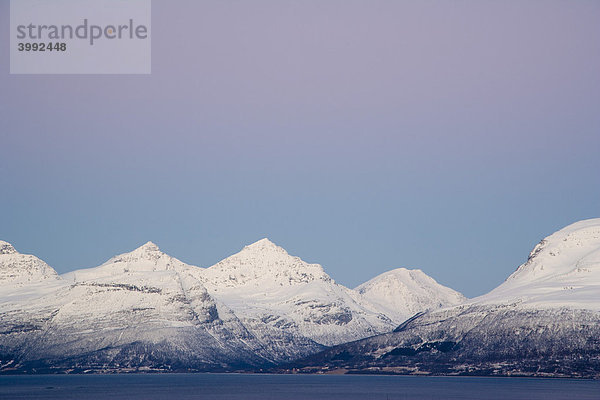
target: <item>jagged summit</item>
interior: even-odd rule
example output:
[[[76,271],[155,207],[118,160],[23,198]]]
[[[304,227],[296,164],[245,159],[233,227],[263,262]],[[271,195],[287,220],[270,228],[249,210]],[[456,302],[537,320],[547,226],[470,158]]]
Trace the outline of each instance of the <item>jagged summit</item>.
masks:
[[[18,253],[15,249],[10,243],[0,240],[0,254],[13,254]]]
[[[162,253],[160,249],[156,243],[148,241],[139,247],[129,252],[129,254],[138,254],[142,255],[143,254]]]
[[[264,238],[244,247],[242,251],[258,253],[266,253],[271,252],[283,254],[288,254],[286,250],[281,247],[277,245],[267,238]]]
[[[178,268],[198,268],[189,265],[161,251],[155,243],[150,241],[129,252],[117,255],[113,257],[98,267],[74,271],[63,275],[64,278],[76,281],[93,280],[109,276],[113,276],[137,272],[147,272],[172,270]]]
[[[143,245],[136,249],[136,250],[155,251],[160,251],[159,247],[154,242],[150,241],[148,241]]]
[[[290,255],[286,250],[265,238],[246,246],[239,252],[206,269],[205,278],[212,284],[225,287],[236,287],[248,285],[264,288],[274,286],[279,287],[299,283],[304,283],[316,280],[331,280],[320,265],[307,263],[295,256]]]
[[[105,263],[124,262],[149,261],[156,261],[162,258],[171,257],[166,254],[162,252],[158,246],[154,242],[149,241],[144,244],[140,246],[129,252],[118,255],[110,259]]]
[[[39,282],[47,279],[58,280],[58,275],[54,269],[38,258],[32,255],[18,253],[10,243],[4,241],[0,241],[0,285],[6,284],[13,285],[21,285]]]

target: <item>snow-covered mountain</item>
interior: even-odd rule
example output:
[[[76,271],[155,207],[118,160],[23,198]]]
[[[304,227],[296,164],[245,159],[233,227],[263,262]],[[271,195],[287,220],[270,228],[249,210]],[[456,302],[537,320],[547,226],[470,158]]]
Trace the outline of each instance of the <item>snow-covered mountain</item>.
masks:
[[[325,370],[341,368],[348,370],[411,373],[564,376],[600,377],[600,270],[600,218],[575,223],[545,238],[534,248],[526,262],[501,285],[489,293],[461,304],[417,315],[402,324],[393,332],[332,348],[298,363],[307,370]]]
[[[501,285],[486,295],[475,300],[480,303],[494,303],[519,302],[523,307],[540,308],[566,307],[600,311],[600,219],[589,219],[572,224],[543,239],[531,252],[527,261],[523,264]]]
[[[170,370],[182,368],[188,370],[229,370],[239,368],[250,368],[269,364],[266,352],[227,308],[216,303],[190,271],[196,269],[162,253],[155,245],[149,243],[131,252],[115,257],[97,268],[72,272],[52,285],[29,285],[16,291],[4,289],[0,293],[2,300],[0,304],[0,356],[3,370],[122,370],[135,369]]]
[[[118,255],[110,259],[98,267],[79,270],[64,274],[63,278],[75,281],[84,281],[98,277],[117,276],[130,273],[141,272],[145,274],[158,271],[177,270],[184,270],[192,267],[162,252],[157,245],[152,242],[147,243],[130,252]]]
[[[354,291],[338,284],[326,274],[319,264],[309,264],[297,257],[289,255],[285,250],[267,239],[263,239],[201,272],[203,280],[211,295],[230,307],[239,318],[258,335],[267,328],[265,334],[272,335],[279,331],[284,331],[308,338],[320,344],[328,346],[392,330],[395,326],[392,320],[379,310],[377,306],[366,301]]]
[[[363,297],[374,304],[397,324],[399,324],[417,313],[432,309],[463,303],[467,300],[461,293],[439,284],[435,280],[418,269],[411,270],[403,268],[399,268],[384,273],[362,284],[355,288]]]
[[[48,279],[53,280],[59,279],[56,271],[49,266],[44,262],[38,258],[32,255],[28,255],[17,252],[13,246],[9,243],[4,241],[0,241],[0,286],[4,285],[19,286],[25,284],[43,281]]]
[[[4,284],[0,284],[0,371],[63,371],[191,370],[218,371],[259,368],[293,360],[320,351],[325,347],[390,331],[395,327],[398,316],[422,310],[416,305],[395,299],[392,292],[404,280],[396,274],[385,274],[372,281],[373,290],[360,293],[336,283],[325,273],[320,265],[307,263],[264,238],[209,268],[201,268],[186,264],[164,253],[151,241],[133,251],[113,257],[98,267],[74,271],[60,276],[50,267],[35,257],[19,255],[6,241],[1,243],[0,266]],[[431,288],[437,287],[443,295],[449,291],[421,273],[418,280],[406,280],[409,289],[397,294],[402,299],[411,299],[410,290],[420,291],[413,297],[428,307],[441,301]],[[367,296],[376,292],[387,295],[372,302]],[[433,297],[429,302],[425,297],[428,292]]]

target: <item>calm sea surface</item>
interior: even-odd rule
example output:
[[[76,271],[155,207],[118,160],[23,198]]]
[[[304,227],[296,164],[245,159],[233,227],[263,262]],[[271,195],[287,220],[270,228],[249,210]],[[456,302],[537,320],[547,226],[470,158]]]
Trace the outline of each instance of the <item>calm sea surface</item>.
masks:
[[[507,378],[438,377],[374,376],[339,375],[268,375],[224,374],[124,374],[120,375],[70,375],[0,376],[0,399],[163,399],[259,399],[263,400],[276,399],[292,400],[307,399],[376,399],[387,400],[410,399],[521,399],[527,400],[579,399],[600,399],[600,381],[551,379]]]

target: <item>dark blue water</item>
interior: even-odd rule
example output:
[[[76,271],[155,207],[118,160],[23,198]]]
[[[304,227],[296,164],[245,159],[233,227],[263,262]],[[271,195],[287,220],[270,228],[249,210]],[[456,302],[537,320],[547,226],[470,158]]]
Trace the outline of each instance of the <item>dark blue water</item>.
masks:
[[[259,399],[263,400],[278,399],[290,400],[339,399],[349,400],[358,399],[402,400],[415,399],[519,399],[527,400],[584,399],[600,399],[600,381],[551,379],[507,378],[375,376],[337,375],[249,375],[227,374],[127,374],[123,375],[70,375],[0,376],[0,399],[217,399]]]

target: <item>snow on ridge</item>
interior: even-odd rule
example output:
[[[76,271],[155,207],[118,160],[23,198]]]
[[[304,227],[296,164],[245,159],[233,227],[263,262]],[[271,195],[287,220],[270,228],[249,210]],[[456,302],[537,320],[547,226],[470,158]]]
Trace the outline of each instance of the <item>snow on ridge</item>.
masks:
[[[277,245],[267,238],[263,238],[255,242],[244,247],[244,250],[256,252],[272,251],[280,253],[284,253],[287,254],[287,251],[283,248]]]
[[[320,265],[306,263],[265,238],[245,247],[239,252],[206,269],[190,266],[162,252],[156,244],[149,242],[128,253],[117,255],[98,267],[66,274],[74,281],[39,282],[37,258],[16,253],[0,254],[0,284],[6,271],[23,271],[19,268],[5,269],[16,260],[31,269],[33,279],[42,289],[40,295],[25,296],[38,288],[13,289],[16,285],[5,285],[1,290],[9,296],[0,299],[0,310],[4,310],[4,319],[18,328],[42,315],[40,329],[50,332],[38,348],[43,351],[58,342],[61,351],[90,351],[144,340],[155,345],[163,342],[195,344],[185,352],[202,356],[219,353],[225,343],[228,347],[227,356],[238,355],[246,351],[275,360],[282,353],[289,358],[305,355],[320,348],[390,331],[407,316],[465,298],[460,294],[439,284],[420,270],[400,268],[381,274],[353,290],[337,284],[326,274]],[[519,275],[488,295],[427,314],[444,319],[474,305],[474,313],[506,306],[565,307],[599,309],[600,271],[600,219],[573,224],[550,236],[532,252],[529,264],[520,269]],[[37,343],[35,330],[19,333],[34,338],[31,343]],[[471,327],[471,321],[466,317],[464,326]],[[78,342],[66,343],[75,336]]]
[[[576,271],[584,272],[594,272],[588,268],[584,271],[580,267],[585,264],[590,266],[598,262],[596,253],[600,251],[600,219],[590,219],[572,224],[546,237],[536,245],[530,254],[527,261],[519,267],[512,275],[507,278],[507,283],[516,284],[528,284],[536,281],[559,280]],[[596,265],[594,269],[599,280],[600,278],[600,265]]]
[[[108,277],[114,277],[126,274],[137,273],[146,273],[150,277],[148,273],[181,269],[196,269],[201,270],[201,268],[189,265],[161,251],[159,247],[154,243],[150,241],[131,251],[114,256],[99,266],[91,268],[82,269],[70,272],[63,275],[65,279],[76,281],[93,280]]]
[[[150,241],[148,241],[143,245],[136,249],[136,250],[153,251],[160,251],[159,247],[154,242]]]
[[[597,297],[600,292],[600,218],[578,221],[555,232],[545,238],[533,248],[526,262],[522,265],[499,286],[483,296],[473,299],[473,303],[482,304],[518,304],[522,307],[545,308],[565,308],[595,310],[600,311],[600,302]]]
[[[365,301],[354,291],[338,284],[326,274],[321,265],[308,263],[286,251],[266,238],[247,246],[239,252],[202,271],[202,280],[211,295],[232,309],[239,318],[250,327],[255,334],[262,335],[265,330],[272,332],[288,332],[295,336],[308,338],[322,345],[332,345],[388,331],[395,326],[389,318]]]
[[[43,281],[47,279],[60,279],[56,271],[42,260],[33,255],[24,254],[18,253],[10,243],[4,241],[0,241],[0,285],[14,285],[21,286],[25,284],[35,283]]]
[[[319,264],[307,263],[298,257],[290,255],[286,250],[265,238],[245,247],[240,251],[224,259],[205,270],[203,274],[208,284],[224,288],[230,288],[250,285],[262,289],[273,286],[286,286],[313,281],[332,281]]]
[[[397,268],[383,273],[360,285],[354,289],[369,301],[380,306],[395,322],[399,323],[419,312],[463,303],[466,299],[461,293],[440,284],[420,269]]]
[[[9,243],[5,241],[0,240],[0,254],[11,254],[18,253],[13,246]]]

